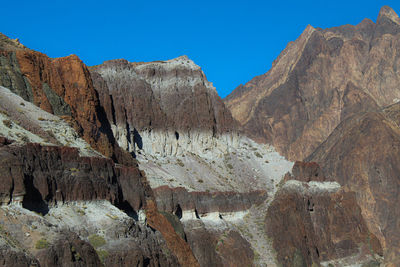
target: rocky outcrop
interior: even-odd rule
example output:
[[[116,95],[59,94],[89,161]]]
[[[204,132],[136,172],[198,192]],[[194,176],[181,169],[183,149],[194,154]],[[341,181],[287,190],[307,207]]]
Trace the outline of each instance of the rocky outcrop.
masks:
[[[159,230],[162,234],[167,244],[169,249],[173,251],[177,258],[179,262],[182,266],[200,266],[197,260],[194,256],[192,251],[190,247],[175,231],[173,227],[169,222],[167,218],[159,213],[156,204],[153,200],[149,200],[147,204],[146,217],[147,215],[147,223],[152,227]]]
[[[145,262],[154,264],[158,263],[168,266],[180,264],[187,266],[196,266],[196,261],[188,245],[175,231],[169,222],[159,213],[153,199],[153,193],[142,174],[137,168],[120,165],[116,166],[112,159],[89,157],[79,157],[79,151],[75,148],[51,146],[42,146],[38,144],[13,145],[6,139],[2,138],[2,146],[0,147],[1,171],[0,178],[1,182],[0,194],[3,204],[17,204],[21,203],[24,208],[43,214],[52,213],[49,217],[60,218],[53,214],[54,207],[78,201],[89,201],[93,202],[106,200],[130,214],[138,214],[145,208],[148,223],[152,228],[160,231],[162,235],[157,238],[165,241],[171,253],[171,257],[162,252],[166,248],[160,248],[159,242],[152,243],[149,233],[141,237],[145,251],[136,247],[126,248],[128,250],[112,254],[114,250],[110,249],[108,261],[115,262],[119,256],[128,255],[129,262]],[[72,241],[54,241],[50,251],[46,252],[42,258],[38,256],[39,261],[46,266],[54,266],[65,257],[70,257],[64,251]],[[94,225],[86,226],[75,226],[69,225],[67,229],[75,229],[80,233],[85,233],[90,229],[84,227],[102,227]],[[80,262],[77,266],[90,266],[87,262]],[[142,229],[134,232],[137,240],[137,233],[149,230]],[[118,218],[113,215],[107,214],[111,219]],[[79,208],[80,212],[81,216],[86,213]],[[133,250],[137,254],[137,258],[133,257]],[[174,254],[178,256],[178,261],[174,260]],[[80,253],[81,258],[87,254]],[[127,224],[128,230],[132,227]],[[98,266],[94,262],[92,266]]]
[[[185,228],[187,231],[187,239],[193,251],[201,266],[208,266],[212,267],[217,266],[253,266],[254,255],[250,244],[236,231],[229,229],[222,229],[207,227],[199,220],[195,221],[189,221],[185,223]]]
[[[112,134],[111,128],[104,111],[99,102],[98,94],[94,88],[91,76],[85,64],[75,55],[62,58],[52,59],[41,53],[14,45],[9,45],[15,42],[2,35],[1,41],[0,60],[0,75],[1,73],[0,85],[6,87],[26,100],[31,102],[48,112],[60,116],[65,116],[71,123],[77,132],[95,149],[106,156],[111,157],[120,163],[127,164],[133,164],[130,156],[118,147]]]
[[[366,220],[369,228],[374,235],[378,237],[385,251],[385,260],[393,266],[400,264],[398,256],[400,252],[400,239],[398,227],[400,215],[397,203],[399,199],[399,181],[398,176],[400,163],[399,152],[400,132],[399,128],[400,104],[395,104],[379,112],[369,112],[356,115],[342,122],[329,137],[308,159],[320,163],[325,173],[332,177],[348,189],[356,192],[357,201],[362,210],[362,214]]]
[[[7,246],[1,246],[0,249],[0,266],[8,266],[23,267],[40,266],[38,261],[32,257],[30,257],[24,253],[20,251],[17,251],[13,250]]]
[[[186,211],[190,212],[190,211],[194,212],[199,216],[213,212],[225,213],[243,211],[248,210],[253,205],[261,204],[267,197],[267,192],[262,190],[244,193],[232,192],[189,192],[184,188],[169,188],[168,186],[164,186],[153,189],[157,201],[157,205],[160,210],[176,214],[180,213],[179,217],[182,217],[182,213]]]
[[[145,205],[145,190],[142,184],[144,180],[137,168],[129,167],[116,167],[110,158],[79,157],[79,151],[75,148],[50,146],[44,147],[38,144],[28,144],[24,146],[4,146],[0,148],[1,160],[1,181],[3,181],[1,190],[2,202],[6,204],[15,201],[28,206],[36,206],[40,203],[45,204],[68,201],[105,199],[117,205],[121,205],[126,200],[121,193],[127,192],[130,206],[137,210]],[[126,186],[121,190],[121,182]],[[129,184],[124,181],[130,179]],[[135,195],[134,199],[128,195]]]
[[[236,131],[237,127],[229,112],[225,107],[212,84],[207,81],[199,66],[185,56],[171,60],[145,63],[131,63],[125,60],[112,60],[91,68],[94,85],[99,92],[101,103],[105,108],[108,119],[112,123],[113,133],[120,146],[131,152],[141,149],[148,153],[172,154],[181,153],[186,150],[203,149],[215,146],[213,139],[220,135],[232,135],[232,131]]]
[[[91,266],[103,266],[94,248],[90,244],[86,242],[81,240],[76,234],[70,233],[66,233],[59,236],[57,240],[48,248],[40,250],[36,257],[37,257],[41,267],[63,266],[67,267],[68,266],[80,267]]]
[[[372,111],[398,101],[400,97],[398,86],[400,77],[397,71],[399,62],[396,56],[399,52],[399,38],[400,28],[399,19],[393,10],[383,6],[376,23],[366,19],[356,26],[348,25],[327,29],[314,28],[309,25],[300,37],[288,45],[274,62],[270,71],[237,88],[225,101],[233,116],[244,127],[246,132],[257,140],[270,143],[281,153],[291,160],[302,160],[313,152],[345,118],[359,112]]]
[[[288,180],[277,193],[268,210],[265,220],[265,228],[267,233],[272,239],[273,246],[277,253],[277,260],[284,266],[314,266],[323,263],[338,266],[345,264],[356,264],[374,262],[383,254],[379,240],[370,232],[358,206],[355,193],[343,190],[337,182],[320,182],[314,181],[302,182],[303,178],[299,180]]]

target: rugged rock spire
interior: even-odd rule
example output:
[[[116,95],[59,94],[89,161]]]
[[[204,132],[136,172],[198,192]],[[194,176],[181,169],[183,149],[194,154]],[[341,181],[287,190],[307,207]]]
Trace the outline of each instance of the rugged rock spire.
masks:
[[[390,7],[388,6],[383,6],[380,11],[377,19],[377,23],[380,24],[383,20],[388,19],[397,24],[400,24],[400,19],[396,12]]]

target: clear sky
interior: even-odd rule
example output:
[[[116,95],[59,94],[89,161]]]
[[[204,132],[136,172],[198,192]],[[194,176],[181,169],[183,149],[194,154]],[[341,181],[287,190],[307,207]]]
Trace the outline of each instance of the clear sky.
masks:
[[[186,55],[200,65],[208,78],[216,87],[223,98],[240,84],[245,83],[255,76],[268,72],[272,62],[286,46],[288,42],[296,39],[308,24],[323,28],[348,24],[357,24],[364,18],[369,18],[375,21],[382,5],[388,5],[400,14],[400,1],[361,0],[311,1],[257,1],[253,0],[239,1],[224,1],[212,0],[192,1],[188,0],[182,1],[135,0],[127,1],[76,0],[62,1],[56,0],[38,1],[25,1],[9,0],[1,2],[0,31],[12,38],[19,38],[21,42],[28,47],[47,54],[51,57],[58,57],[76,54],[88,65],[97,65],[108,59],[124,58],[130,61],[142,61],[165,60],[182,55]]]

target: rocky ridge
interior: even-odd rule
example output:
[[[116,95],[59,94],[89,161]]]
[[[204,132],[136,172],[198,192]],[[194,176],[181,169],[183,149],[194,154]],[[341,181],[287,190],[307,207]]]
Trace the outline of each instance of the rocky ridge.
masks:
[[[319,146],[316,150],[307,160],[317,161],[321,164],[323,172],[332,177],[347,189],[356,192],[357,201],[361,208],[363,216],[370,230],[380,241],[385,252],[385,258],[387,266],[395,266],[399,263],[399,235],[397,226],[399,218],[397,204],[399,185],[398,177],[399,155],[398,148],[400,132],[399,127],[399,104],[394,104],[377,112],[367,112],[354,115],[341,123],[324,143]]]
[[[309,27],[296,42],[289,44],[274,64],[270,72],[237,89],[226,101],[234,116],[244,127],[246,134],[242,133],[232,116],[200,68],[185,56],[166,61],[132,63],[125,60],[108,61],[101,65],[88,68],[75,56],[53,59],[24,47],[15,41],[0,35],[0,84],[11,89],[0,88],[2,106],[0,133],[8,138],[0,138],[1,159],[4,163],[3,186],[0,193],[4,205],[0,210],[0,216],[5,217],[0,233],[0,254],[4,263],[15,257],[22,264],[96,266],[102,262],[107,266],[127,265],[176,266],[266,266],[343,266],[380,264],[383,254],[387,262],[394,263],[397,250],[386,249],[397,242],[392,218],[387,214],[378,223],[373,215],[374,207],[396,209],[388,204],[361,202],[371,195],[383,200],[389,192],[370,187],[367,175],[362,177],[363,187],[368,194],[364,196],[357,189],[350,170],[336,175],[334,168],[339,169],[335,148],[347,135],[333,133],[309,159],[320,163],[289,162],[274,149],[294,160],[306,158],[341,123],[360,127],[354,113],[376,114],[391,131],[381,132],[383,145],[396,134],[397,117],[396,104],[381,112],[381,107],[397,99],[397,90],[392,86],[397,78],[390,70],[392,62],[382,50],[395,40],[399,20],[392,9],[384,7],[376,23],[366,20],[356,26],[346,26],[325,30]],[[12,93],[66,120],[74,129],[57,117],[39,110]],[[349,146],[342,151],[351,164],[357,164]],[[273,144],[265,145],[256,143],[245,135]],[[390,86],[388,96],[376,89]],[[383,57],[389,70],[375,61]],[[354,176],[360,174],[365,168],[354,168]],[[342,67],[352,60],[356,62],[347,69]],[[45,248],[35,248],[38,241],[45,244]],[[382,233],[379,227],[391,224]],[[63,126],[48,133],[58,123]],[[362,130],[368,136],[375,133]],[[355,129],[354,138],[361,134]],[[363,81],[368,78],[371,87]],[[361,157],[362,162],[371,158]]]
[[[257,140],[270,143],[281,153],[291,160],[302,160],[312,153],[344,119],[358,112],[373,111],[398,101],[400,97],[397,87],[399,79],[398,70],[398,35],[400,28],[398,16],[390,7],[383,7],[375,24],[367,18],[356,26],[348,25],[327,29],[315,28],[309,25],[299,38],[288,45],[274,62],[270,71],[237,88],[224,101],[234,117],[244,127],[246,132]]]

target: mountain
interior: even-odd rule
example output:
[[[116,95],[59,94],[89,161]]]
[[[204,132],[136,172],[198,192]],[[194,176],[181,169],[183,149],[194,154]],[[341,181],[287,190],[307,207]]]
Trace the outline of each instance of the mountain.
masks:
[[[355,192],[353,200],[359,205],[361,214],[365,221],[364,227],[368,228],[381,244],[386,266],[399,266],[399,250],[398,213],[397,208],[399,184],[398,175],[399,94],[399,61],[400,19],[392,9],[386,6],[381,9],[376,23],[366,19],[356,26],[348,25],[327,29],[314,28],[310,25],[295,42],[291,42],[274,62],[270,71],[237,88],[224,101],[235,119],[243,126],[245,133],[259,141],[273,144],[277,150],[291,160],[303,160],[310,164],[319,164],[320,168],[315,174],[322,174],[330,180],[338,182],[343,188],[343,192]],[[282,210],[298,202],[293,195],[286,192],[283,198],[278,196],[274,201],[282,201],[272,204],[270,212],[277,206]],[[312,253],[304,261],[308,266],[313,257]],[[266,226],[272,234],[276,234],[268,222]],[[297,245],[285,244],[295,248],[304,246],[293,241]],[[298,224],[291,216],[288,221]],[[283,259],[290,256],[282,252]],[[284,187],[289,186],[292,182],[288,181]],[[284,244],[281,240],[276,246]]]
[[[246,133],[259,141],[270,143],[281,153],[291,160],[302,160],[311,154],[332,132],[348,116],[357,112],[372,111],[399,101],[400,97],[399,84],[399,47],[400,19],[390,7],[383,7],[375,24],[367,18],[356,26],[348,25],[327,29],[315,28],[309,25],[297,40],[289,43],[273,64],[271,69],[265,74],[256,77],[244,85],[239,86],[224,101],[234,117],[244,128]]]
[[[324,143],[319,146],[310,156],[307,160],[316,161],[320,163],[324,172],[332,177],[347,189],[355,191],[360,206],[369,228],[379,239],[382,245],[386,250],[386,260],[395,266],[400,264],[400,260],[398,256],[400,252],[400,239],[398,227],[400,216],[398,205],[399,197],[399,167],[400,163],[399,152],[400,129],[399,124],[400,106],[398,103],[377,111],[359,113],[343,121],[333,132]]]
[[[397,35],[400,20],[392,9],[383,7],[376,23],[366,19],[357,26],[348,25],[330,29],[316,29],[309,26],[296,42],[290,43],[274,63],[271,71],[238,88],[223,101],[199,66],[186,56],[164,61],[132,62],[122,59],[111,60],[89,68],[75,55],[52,59],[0,34],[0,201],[0,265],[9,266],[303,266],[397,266],[399,252],[397,197],[399,113],[397,82]]]

